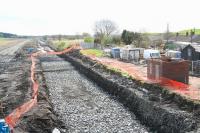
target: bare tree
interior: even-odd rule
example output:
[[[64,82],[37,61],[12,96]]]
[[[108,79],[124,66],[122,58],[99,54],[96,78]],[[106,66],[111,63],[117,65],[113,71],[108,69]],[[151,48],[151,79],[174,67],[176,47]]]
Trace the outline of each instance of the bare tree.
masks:
[[[99,20],[101,21],[97,21],[95,24],[95,30],[94,28],[95,32],[95,36],[101,40],[105,37],[109,37],[110,35],[116,31],[117,31],[117,27],[115,23],[110,20]]]
[[[61,41],[62,37],[62,35],[58,35],[58,40]]]

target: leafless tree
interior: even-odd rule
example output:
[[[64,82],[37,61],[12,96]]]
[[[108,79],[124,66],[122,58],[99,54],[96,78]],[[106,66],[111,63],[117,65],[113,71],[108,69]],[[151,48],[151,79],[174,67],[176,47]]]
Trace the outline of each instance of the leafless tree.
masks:
[[[58,40],[61,41],[62,37],[62,35],[58,35]]]
[[[101,39],[105,37],[108,37],[109,36],[116,31],[117,31],[117,27],[115,23],[110,20],[99,20],[101,21],[97,21],[95,24],[95,30],[94,28],[95,32],[95,36],[100,38]]]

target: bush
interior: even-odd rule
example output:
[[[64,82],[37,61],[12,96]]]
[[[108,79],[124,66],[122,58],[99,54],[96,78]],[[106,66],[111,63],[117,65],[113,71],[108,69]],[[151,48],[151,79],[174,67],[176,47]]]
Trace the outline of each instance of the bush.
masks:
[[[101,39],[99,38],[95,38],[94,41],[94,43],[101,44]]]
[[[63,50],[66,44],[65,42],[62,42],[58,44],[58,50]]]
[[[120,45],[121,41],[121,37],[119,36],[113,36],[112,41],[114,44],[119,45]]]
[[[84,40],[85,43],[93,43],[94,41],[95,40],[91,37],[85,37]]]
[[[102,44],[104,44],[104,45],[113,43],[112,38],[110,37],[104,37],[102,40]]]

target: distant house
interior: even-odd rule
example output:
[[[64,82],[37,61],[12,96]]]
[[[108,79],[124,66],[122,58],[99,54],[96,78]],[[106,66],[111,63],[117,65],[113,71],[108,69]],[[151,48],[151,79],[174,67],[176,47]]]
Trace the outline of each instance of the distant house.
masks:
[[[171,50],[176,50],[181,52],[181,57],[186,60],[193,61],[200,60],[200,45],[199,43],[183,42],[175,41],[177,42],[173,42],[170,44],[166,45],[165,49],[168,50],[166,49]]]
[[[169,41],[171,42],[165,45],[165,50],[171,50],[180,51],[188,45],[191,43],[189,42],[183,42],[173,41]]]
[[[186,46],[182,49],[181,53],[181,57],[186,60],[193,61],[200,60],[200,45],[194,44],[190,44]]]

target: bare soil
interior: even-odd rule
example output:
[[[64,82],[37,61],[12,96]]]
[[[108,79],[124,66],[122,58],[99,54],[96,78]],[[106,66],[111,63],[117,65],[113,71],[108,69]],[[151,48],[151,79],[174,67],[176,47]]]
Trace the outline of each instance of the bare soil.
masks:
[[[28,42],[24,45],[16,45],[12,47],[7,47],[7,49],[0,53],[1,58],[0,59],[0,64],[1,62],[0,69],[0,118],[3,118],[12,112],[16,108],[31,99],[32,93],[32,85],[30,79],[30,69],[31,65],[30,54],[32,53],[28,53],[27,48],[34,48],[33,52],[37,51],[36,47],[37,41]],[[15,133],[27,132],[50,133],[55,128],[57,128],[64,132],[65,127],[61,126],[64,124],[58,120],[56,115],[53,110],[51,103],[49,100],[48,91],[45,85],[45,80],[44,80],[40,64],[41,63],[37,62],[37,69],[36,67],[37,74],[36,74],[38,81],[40,84],[40,88],[38,98],[38,104],[28,112],[22,116],[14,130]]]

